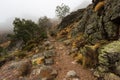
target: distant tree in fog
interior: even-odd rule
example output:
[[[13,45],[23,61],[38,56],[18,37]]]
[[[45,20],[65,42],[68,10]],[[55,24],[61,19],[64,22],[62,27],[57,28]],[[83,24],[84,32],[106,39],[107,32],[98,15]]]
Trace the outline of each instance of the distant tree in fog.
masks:
[[[51,23],[50,19],[45,16],[40,18],[39,18],[38,22],[38,26],[40,29],[41,36],[45,36],[45,38],[47,34],[47,30],[52,26],[52,21]]]
[[[57,16],[59,19],[63,19],[69,12],[70,10],[69,6],[66,5],[62,3],[62,4],[57,6],[55,11]]]

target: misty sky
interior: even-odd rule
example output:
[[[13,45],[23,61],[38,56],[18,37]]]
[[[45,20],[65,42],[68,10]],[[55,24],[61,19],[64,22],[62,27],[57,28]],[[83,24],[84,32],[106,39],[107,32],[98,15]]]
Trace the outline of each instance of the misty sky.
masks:
[[[30,19],[33,18],[33,19],[36,18],[40,18],[42,16],[47,16],[51,18],[54,18],[55,16],[55,10],[56,6],[61,4],[62,3],[63,3],[69,6],[71,10],[71,11],[78,7],[79,6],[82,5],[82,6],[81,7],[85,6],[84,5],[83,6],[82,3],[86,4],[85,7],[87,5],[93,0],[0,0],[0,23],[6,23],[4,22],[6,22],[10,20],[10,19],[15,17],[26,18]],[[2,28],[1,25],[1,24],[0,25],[0,29]]]

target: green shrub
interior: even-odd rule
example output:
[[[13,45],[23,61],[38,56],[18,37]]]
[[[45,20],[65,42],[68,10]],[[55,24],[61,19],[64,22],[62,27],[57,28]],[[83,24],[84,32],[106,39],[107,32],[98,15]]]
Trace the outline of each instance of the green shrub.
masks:
[[[42,39],[47,38],[47,33],[46,32],[42,32],[41,35],[41,37]]]
[[[27,45],[22,49],[24,50],[31,51],[32,49],[32,48],[36,47],[36,43],[32,43],[28,45]]]
[[[8,55],[7,54],[7,50],[4,48],[0,47],[0,56]]]
[[[3,50],[2,46],[1,48],[0,46],[0,52],[4,51]]]

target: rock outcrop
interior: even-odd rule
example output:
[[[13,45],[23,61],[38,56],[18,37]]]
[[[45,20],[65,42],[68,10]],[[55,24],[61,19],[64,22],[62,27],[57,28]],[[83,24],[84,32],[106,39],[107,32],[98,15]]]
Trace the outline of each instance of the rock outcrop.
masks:
[[[104,0],[104,4],[100,5],[98,1],[98,5],[94,5],[94,3],[90,4],[87,8],[83,9],[78,9],[80,10],[76,11],[65,17],[58,27],[59,31],[58,33],[58,37],[61,36],[65,39],[70,39],[71,41],[72,46],[74,46],[74,49],[77,48],[77,52],[73,52],[75,56],[75,58],[78,54],[82,54],[83,58],[78,59],[79,57],[77,59],[82,61],[81,59],[86,59],[81,63],[88,66],[88,64],[84,62],[92,60],[91,61],[91,65],[95,63],[96,67],[99,67],[100,64],[104,65],[104,68],[100,68],[108,71],[104,71],[108,73],[110,72],[115,73],[113,74],[118,75],[120,74],[119,68],[120,70],[120,58],[119,51],[115,51],[120,47],[119,45],[120,33],[120,0]],[[96,48],[91,47],[97,44],[98,43],[100,43],[100,45]],[[102,47],[100,46],[104,45],[105,50],[103,51]],[[99,9],[93,10],[97,7],[99,7]],[[76,39],[79,37],[81,37],[80,39]],[[85,47],[88,46],[89,48],[89,49]],[[105,55],[102,54],[106,53],[105,54]],[[75,16],[74,18],[72,17]],[[111,46],[113,47],[108,47]],[[90,60],[85,60],[88,59]],[[79,18],[76,18],[77,17]],[[106,44],[108,45],[105,45]],[[113,52],[114,51],[116,52]],[[93,58],[94,57],[96,58]],[[89,65],[90,67],[90,64]]]
[[[98,59],[99,57],[99,62],[100,66],[99,67],[99,71],[104,72],[109,72],[107,71],[111,72],[116,73],[114,74],[120,75],[120,67],[119,69],[120,65],[120,41],[116,41],[112,42],[108,44],[101,47],[100,47],[99,51],[99,55]]]

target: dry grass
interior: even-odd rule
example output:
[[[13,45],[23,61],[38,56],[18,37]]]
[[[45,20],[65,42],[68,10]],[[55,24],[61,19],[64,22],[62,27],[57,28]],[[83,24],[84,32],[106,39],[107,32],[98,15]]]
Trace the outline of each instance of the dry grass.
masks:
[[[99,10],[105,5],[105,1],[103,1],[99,2],[95,7],[94,10],[95,12]]]

